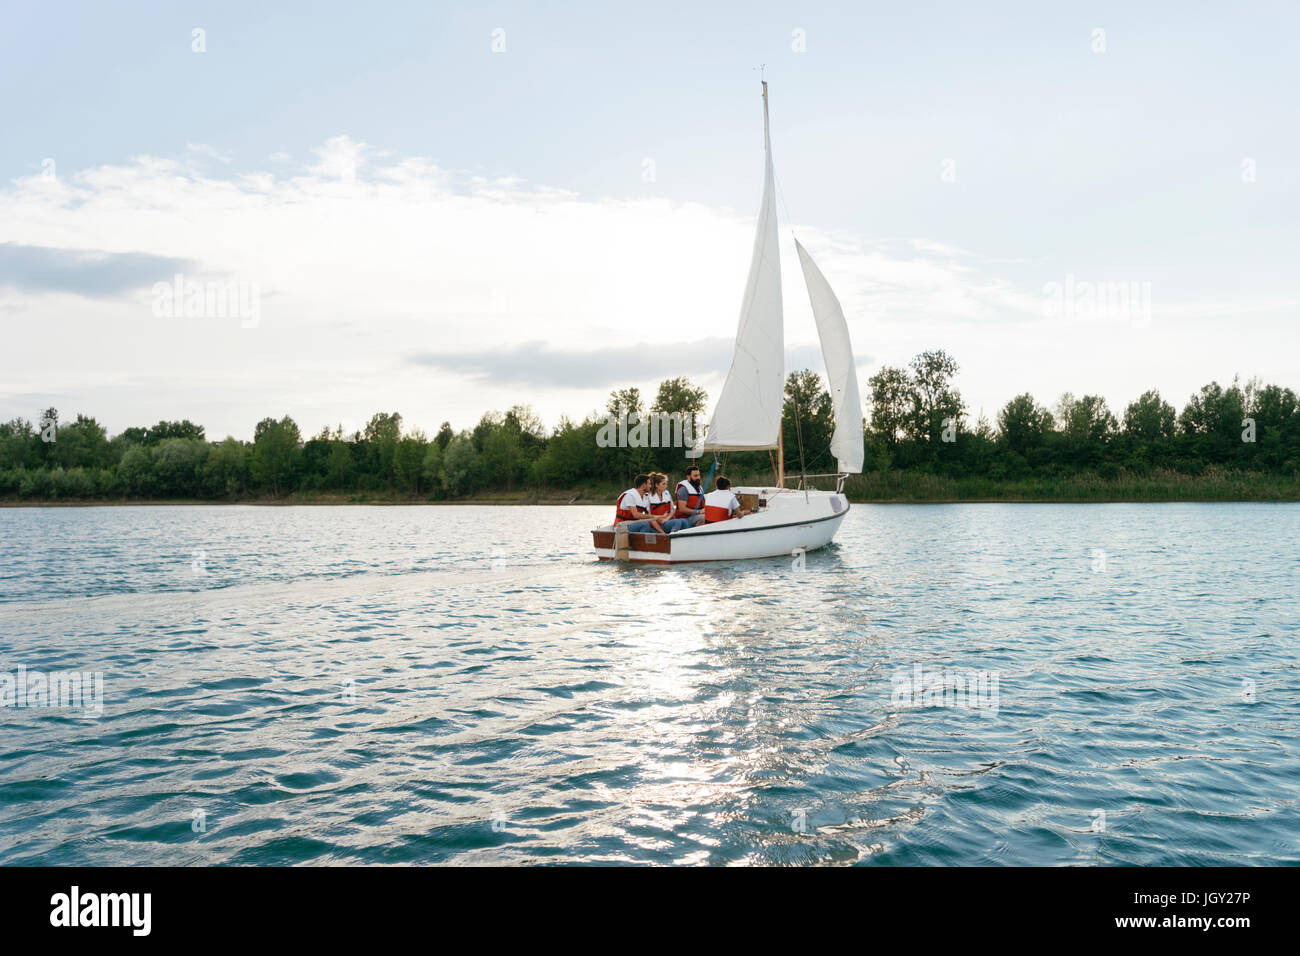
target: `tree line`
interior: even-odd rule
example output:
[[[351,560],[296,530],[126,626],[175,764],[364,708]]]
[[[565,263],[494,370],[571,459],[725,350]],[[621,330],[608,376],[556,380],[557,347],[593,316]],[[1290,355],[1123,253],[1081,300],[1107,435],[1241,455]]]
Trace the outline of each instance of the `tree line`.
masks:
[[[485,414],[473,428],[456,431],[446,421],[433,437],[405,426],[398,412],[378,412],[356,433],[328,427],[306,439],[292,417],[265,418],[256,425],[252,441],[209,441],[203,426],[184,420],[126,429],[112,438],[98,421],[81,413],[66,422],[51,408],[35,424],[19,418],[0,425],[0,497],[24,500],[177,498],[214,500],[344,494],[423,500],[452,500],[483,493],[566,490],[601,494],[622,488],[639,471],[680,475],[687,461],[682,447],[613,447],[599,437],[613,415],[675,414],[701,421],[709,397],[686,378],[662,381],[649,407],[637,387],[612,391],[605,410],[578,421],[565,417],[549,432],[527,404]],[[974,423],[954,381],[959,365],[944,351],[927,351],[904,367],[885,367],[868,379],[864,471],[1012,480],[1091,474],[1103,479],[1164,469],[1194,476],[1214,467],[1300,476],[1300,401],[1291,389],[1257,382],[1210,383],[1191,396],[1180,412],[1152,389],[1114,412],[1099,395],[1063,395],[1049,408],[1027,393],[1010,398],[991,421],[981,414]],[[834,427],[832,399],[818,373],[803,369],[788,376],[783,424],[786,472],[816,474],[836,469],[828,448]],[[775,466],[772,454],[752,452],[727,455],[723,466],[734,479],[768,482]]]

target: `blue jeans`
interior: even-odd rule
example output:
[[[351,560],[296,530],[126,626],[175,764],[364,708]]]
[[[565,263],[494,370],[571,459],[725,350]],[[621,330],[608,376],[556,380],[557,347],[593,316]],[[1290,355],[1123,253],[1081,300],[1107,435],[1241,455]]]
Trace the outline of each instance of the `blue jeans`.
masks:
[[[621,522],[620,526],[624,528],[631,533],[656,533],[647,519],[642,521],[626,522]]]
[[[686,528],[690,527],[691,523],[690,519],[682,518],[675,518],[660,522],[666,533],[671,533]]]

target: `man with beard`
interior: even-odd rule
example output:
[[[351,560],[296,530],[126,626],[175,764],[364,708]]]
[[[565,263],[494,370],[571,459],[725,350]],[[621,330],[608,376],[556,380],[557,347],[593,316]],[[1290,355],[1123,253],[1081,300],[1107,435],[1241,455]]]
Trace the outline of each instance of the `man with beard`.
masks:
[[[680,482],[676,489],[677,504],[675,514],[675,518],[689,520],[691,526],[704,523],[704,493],[698,466],[693,465],[688,468],[685,479]]]

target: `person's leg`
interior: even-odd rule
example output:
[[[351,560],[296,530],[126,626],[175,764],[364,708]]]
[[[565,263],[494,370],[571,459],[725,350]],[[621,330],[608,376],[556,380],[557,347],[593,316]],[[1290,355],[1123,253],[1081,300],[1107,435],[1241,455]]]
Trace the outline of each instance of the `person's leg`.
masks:
[[[682,519],[674,518],[662,523],[666,533],[671,533],[678,530],[689,527],[690,523],[688,519]]]
[[[649,520],[641,520],[643,521],[626,522],[620,523],[626,528],[629,533],[655,533]]]
[[[696,526],[704,523],[705,517],[703,513],[693,515],[689,520],[691,526]]]

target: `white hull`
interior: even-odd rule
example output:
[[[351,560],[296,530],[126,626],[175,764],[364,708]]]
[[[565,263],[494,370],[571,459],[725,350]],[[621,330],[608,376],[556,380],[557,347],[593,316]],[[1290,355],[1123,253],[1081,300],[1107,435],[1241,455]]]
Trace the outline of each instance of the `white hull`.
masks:
[[[765,510],[736,519],[699,526],[664,535],[634,533],[628,534],[628,550],[624,561],[665,564],[692,562],[738,560],[792,555],[799,550],[810,551],[823,547],[831,541],[849,509],[847,498],[839,493],[785,490],[777,492],[756,488],[734,488],[738,494],[762,494],[768,500]],[[617,560],[613,525],[593,530],[596,554],[602,560]]]

